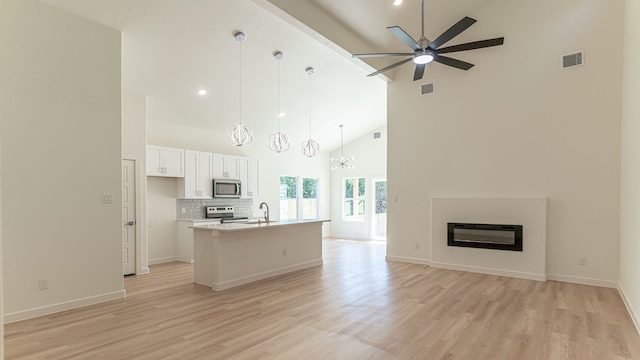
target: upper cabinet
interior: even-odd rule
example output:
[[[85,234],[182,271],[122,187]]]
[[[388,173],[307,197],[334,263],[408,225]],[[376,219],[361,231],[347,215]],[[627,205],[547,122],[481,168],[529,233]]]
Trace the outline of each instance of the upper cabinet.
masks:
[[[178,198],[189,199],[213,198],[212,171],[212,162],[213,154],[210,153],[185,150],[185,164],[184,179],[179,179],[178,184]]]
[[[212,175],[214,179],[240,179],[239,174],[239,158],[240,157],[236,156],[217,154],[213,154],[213,164]]]
[[[239,178],[242,182],[241,195],[242,198],[254,198],[259,197],[259,162],[256,160],[244,157],[239,157]]]
[[[178,177],[184,177],[184,149],[179,149],[159,146],[147,145],[147,149],[146,170],[147,176]]]

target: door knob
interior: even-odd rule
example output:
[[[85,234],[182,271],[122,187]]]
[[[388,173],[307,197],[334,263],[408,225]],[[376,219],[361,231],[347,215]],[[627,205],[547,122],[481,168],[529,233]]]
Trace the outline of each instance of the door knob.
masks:
[[[135,221],[130,221],[126,223],[127,226],[131,226],[135,225]]]

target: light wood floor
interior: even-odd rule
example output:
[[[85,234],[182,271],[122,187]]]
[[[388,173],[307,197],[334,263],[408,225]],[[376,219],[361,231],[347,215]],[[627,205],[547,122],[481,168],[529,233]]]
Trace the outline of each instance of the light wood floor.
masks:
[[[191,264],[174,263],[151,266],[151,275],[126,278],[127,298],[89,307],[7,325],[5,329],[6,359],[460,359],[640,359],[640,339],[616,290],[557,282],[540,282],[431,268],[421,265],[384,262],[385,246],[381,243],[324,240],[324,265],[271,279],[219,292],[194,284]]]

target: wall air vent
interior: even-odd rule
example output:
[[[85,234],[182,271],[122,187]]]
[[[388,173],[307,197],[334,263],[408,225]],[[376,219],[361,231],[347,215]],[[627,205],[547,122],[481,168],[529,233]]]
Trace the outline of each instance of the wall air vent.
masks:
[[[565,69],[584,65],[584,53],[585,52],[581,51],[580,52],[564,55],[563,55],[561,59],[562,61],[562,69]]]
[[[376,139],[380,139],[381,137],[381,133],[379,132],[374,132],[373,134],[373,138]]]
[[[423,95],[424,95],[435,92],[434,91],[434,84],[432,83],[427,83],[429,84],[424,84],[420,86],[420,94]]]

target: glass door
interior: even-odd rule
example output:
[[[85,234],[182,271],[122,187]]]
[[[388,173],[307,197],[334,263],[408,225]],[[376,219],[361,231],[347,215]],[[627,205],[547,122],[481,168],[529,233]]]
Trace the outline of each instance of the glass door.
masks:
[[[372,238],[375,240],[386,240],[387,234],[387,183],[386,179],[377,179],[373,181],[373,199],[374,209],[372,219]]]

